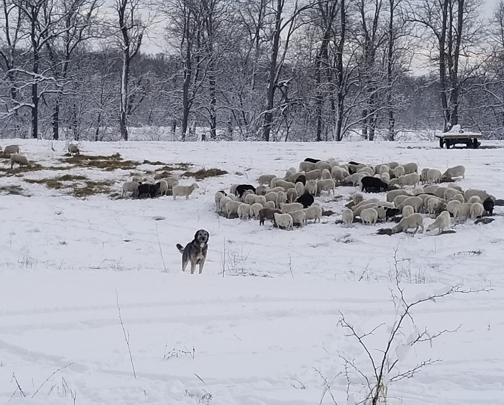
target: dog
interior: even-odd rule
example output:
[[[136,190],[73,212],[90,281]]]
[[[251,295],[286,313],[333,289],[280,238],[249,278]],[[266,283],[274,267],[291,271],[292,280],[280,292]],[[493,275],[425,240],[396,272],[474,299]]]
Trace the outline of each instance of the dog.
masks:
[[[200,229],[194,234],[194,239],[185,246],[185,249],[181,244],[176,244],[177,249],[179,250],[182,255],[182,271],[186,271],[185,270],[190,261],[191,264],[191,274],[193,274],[197,264],[199,267],[199,274],[202,273],[207,254],[208,246],[209,234],[205,229]]]

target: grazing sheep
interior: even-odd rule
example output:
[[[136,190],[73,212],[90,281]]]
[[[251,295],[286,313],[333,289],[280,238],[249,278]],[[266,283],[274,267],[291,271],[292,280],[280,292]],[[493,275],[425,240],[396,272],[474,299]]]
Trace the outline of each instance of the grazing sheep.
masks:
[[[307,181],[312,180],[317,180],[321,179],[322,175],[322,171],[318,169],[316,169],[305,173],[305,177]]]
[[[276,203],[276,202],[278,199],[278,193],[276,192],[270,191],[264,196],[267,202],[268,201],[272,201]]]
[[[317,181],[315,180],[308,180],[305,186],[305,192],[307,192],[312,195],[316,195],[317,193]]]
[[[381,176],[382,175],[385,173],[389,174],[390,169],[388,165],[384,164],[380,165],[379,165],[378,169],[375,168],[375,172]]]
[[[226,212],[226,204],[231,201],[233,201],[233,198],[232,200],[231,195],[226,196],[222,197],[219,203],[221,213],[222,212]]]
[[[220,207],[220,202],[222,198],[226,196],[226,194],[222,191],[218,191],[215,193],[214,200],[217,208]]]
[[[387,191],[388,187],[387,183],[383,182],[381,179],[373,177],[368,176],[361,178],[362,187],[361,191],[370,192],[378,192]]]
[[[352,210],[348,208],[344,208],[342,212],[342,221],[344,225],[349,225],[353,223],[354,218],[354,214]]]
[[[457,177],[461,177],[465,180],[465,167],[462,165],[458,165],[447,169],[442,175],[443,179],[444,177],[452,179]]]
[[[438,198],[437,197],[433,197],[428,200],[427,206],[427,210],[430,215],[435,214],[438,210],[438,208],[442,201]]]
[[[133,197],[137,197],[138,195],[138,188],[140,184],[140,183],[132,181],[130,181],[124,183],[122,189],[122,197],[125,197],[129,191],[130,192],[131,192]]]
[[[254,203],[255,203],[256,197],[257,197],[256,195],[252,193],[247,193],[249,194],[244,194],[244,198],[242,198],[243,202],[250,205]]]
[[[287,202],[287,196],[285,192],[283,191],[278,191],[277,194],[278,198],[277,196],[276,206],[279,207],[280,207],[280,205]]]
[[[251,214],[252,218],[257,219],[259,218],[259,213],[262,208],[263,210],[263,205],[262,205],[259,203],[255,203],[250,206],[250,216]]]
[[[296,169],[293,167],[289,168],[286,172],[285,177],[284,175],[284,179],[286,179],[292,175],[292,174],[296,173]]]
[[[315,163],[306,161],[299,163],[299,171],[302,172],[308,172],[312,170],[316,169]]]
[[[68,147],[68,151],[72,156],[72,154],[79,155],[80,153],[79,147],[75,144],[69,144]]]
[[[428,185],[423,187],[424,192],[428,194],[435,194],[438,188],[440,188],[440,186],[436,185]],[[445,187],[442,187],[444,192]]]
[[[303,205],[300,203],[292,203],[286,204],[288,203],[284,203],[279,205],[282,212],[283,213],[289,213],[294,211],[301,210],[303,209]]]
[[[271,180],[277,176],[269,174],[263,174],[265,175],[261,175],[258,180],[259,185],[268,184],[270,184]]]
[[[316,169],[322,170],[322,173],[325,169],[326,170],[329,172],[330,172],[332,167],[331,166],[328,162],[322,161],[320,161],[315,164]]]
[[[446,187],[441,187],[443,186],[439,187],[435,190],[434,195],[439,198],[444,198],[444,194],[448,188]]]
[[[292,230],[293,228],[293,221],[292,216],[287,213],[288,214],[282,214],[274,213],[274,217],[276,225],[280,228],[284,228],[287,230]]]
[[[303,209],[306,215],[306,220],[314,220],[314,222],[320,222],[323,212],[322,207],[321,207],[317,205],[313,205],[311,206]],[[353,218],[353,213],[352,216]]]
[[[294,224],[298,224],[302,227],[306,225],[307,220],[306,219],[306,213],[303,211],[305,210],[296,210],[298,211],[289,212],[288,214],[292,217],[293,223]]]
[[[344,171],[341,167],[335,166],[331,168],[331,175],[334,180],[340,182],[344,179]]]
[[[392,162],[388,162],[387,164],[391,170],[397,168],[395,167],[399,166],[399,163],[394,161]]]
[[[457,206],[461,204],[461,202],[456,200],[452,200],[448,202],[446,206],[446,210],[453,216],[454,216],[455,209]]]
[[[254,199],[253,203],[258,203],[262,205],[263,207],[266,203],[266,199],[265,196],[259,195],[255,195],[255,201]]]
[[[376,209],[372,208],[363,209],[360,215],[363,224],[375,225],[377,221],[378,217],[378,213]]]
[[[12,153],[14,154],[10,154],[10,158],[11,168],[11,170],[16,162],[20,167],[23,166],[31,167],[31,165],[26,156],[16,153]]]
[[[470,212],[470,218],[473,219],[479,218],[483,216],[485,213],[485,209],[482,203],[477,202],[472,204],[471,203]]]
[[[264,225],[265,218],[266,219],[270,220],[275,223],[275,219],[274,214],[279,214],[283,213],[278,209],[270,208],[264,208],[259,211],[259,225]]]
[[[157,182],[156,181],[153,177],[149,176],[145,176],[147,177],[144,177],[142,181],[144,184],[148,184],[153,185]]]
[[[254,193],[256,192],[256,188],[253,186],[249,184],[239,184],[241,185],[237,185],[237,186],[234,193],[237,196],[241,198],[246,190],[250,190]]]
[[[439,183],[441,178],[441,171],[437,169],[429,169],[427,172],[426,178],[426,182],[431,184],[432,183]]]
[[[465,221],[468,217],[469,217],[472,204],[468,203],[461,203],[454,208],[454,212],[453,214],[455,219],[456,217],[459,222],[461,222]]]
[[[374,176],[375,173],[373,168],[369,167],[365,167],[361,169],[359,169],[357,173],[363,173],[369,176]]]
[[[436,218],[434,222],[430,224],[427,228],[427,231],[429,231],[437,229],[439,230],[438,234],[439,234],[446,229],[450,227],[450,213],[447,211],[442,211]]]
[[[175,177],[168,177],[166,178],[161,179],[165,181],[166,181],[169,190],[172,190],[174,186],[178,185],[179,184],[179,180]]]
[[[444,191],[443,198],[448,201],[449,201],[456,195],[462,195],[460,191],[452,188],[448,188]]]
[[[326,169],[323,169],[322,174],[322,179],[332,179],[332,176],[330,171]]]
[[[390,182],[390,174],[387,172],[380,174],[380,178],[383,182],[387,183]]]
[[[421,230],[421,234],[424,230],[423,221],[423,217],[420,213],[415,213],[407,217],[403,217],[399,223],[394,227],[392,229],[392,233],[405,232],[409,229],[415,228],[414,234],[416,234],[420,227]]]
[[[393,202],[396,196],[405,195],[410,196],[410,194],[409,192],[405,190],[400,189],[398,190],[392,190],[387,192],[386,197],[386,201],[389,202]]]
[[[409,206],[411,205],[407,205],[402,208],[402,215],[403,217],[407,217],[415,213],[413,207]]]
[[[402,187],[409,185],[414,187],[412,188],[416,188],[418,183],[419,183],[420,177],[417,173],[410,173],[399,177],[396,182]]]
[[[264,195],[269,191],[269,187],[267,186],[261,185],[256,188],[256,194],[259,195]]]
[[[273,201],[268,201],[264,204],[264,208],[266,208],[275,209],[276,207],[276,203]]]
[[[310,158],[305,158],[304,161],[306,162],[310,162],[315,164],[320,161],[320,159]]]
[[[453,183],[449,183],[447,186],[448,188],[452,188],[458,190],[462,193],[464,192],[462,188],[462,187],[457,184]]]
[[[358,172],[358,171],[366,166],[367,165],[355,162],[349,162],[348,165],[348,170],[350,174],[354,174]]]
[[[402,211],[402,210],[406,205],[410,205],[414,210],[417,214],[419,212],[422,207],[423,203],[423,199],[421,197],[417,196],[411,196],[413,197],[409,197],[402,202],[402,203],[396,207]]]
[[[469,189],[464,192],[464,197],[466,201],[473,196],[476,195],[480,197],[481,201],[484,201],[488,198],[492,198],[494,201],[495,199],[496,198],[489,194],[484,190],[473,189]]]
[[[422,183],[426,183],[427,181],[427,172],[431,169],[427,168],[423,168],[420,174],[420,180]]]
[[[371,204],[375,204],[376,206],[379,202],[382,203],[384,202],[376,198],[370,198],[372,199],[367,199],[362,201],[356,205],[350,207],[354,212],[359,209],[366,205]]]
[[[232,216],[238,216],[238,209],[239,207],[242,203],[239,201],[230,201],[226,203],[225,211],[227,216],[227,218],[232,218]]]
[[[483,201],[483,204],[486,214],[492,217],[495,204],[495,201],[490,197]]]
[[[353,213],[355,219],[355,217],[360,217],[363,210],[370,208],[375,208],[379,205],[376,203],[369,203],[358,207],[355,209],[353,209]]]
[[[364,196],[361,193],[357,192],[352,195],[352,198],[353,206],[355,206],[362,202],[364,200]]]
[[[319,196],[322,191],[327,191],[329,195],[332,191],[333,195],[335,191],[335,181],[332,179],[327,179],[323,180],[319,180],[317,183],[317,193]]]
[[[139,184],[138,189],[138,197],[141,198],[155,198],[157,194],[158,190],[158,187],[149,183],[142,183],[144,184]]]
[[[314,198],[313,195],[306,193],[296,199],[296,200],[297,203],[301,203],[303,206],[303,208],[307,208],[311,206],[314,202]]]
[[[303,184],[303,186],[305,185],[307,180],[306,181],[306,176],[303,174],[301,174],[295,178],[293,182],[296,184],[299,182]]]
[[[410,163],[404,164],[403,167],[405,171],[405,174],[418,173],[418,167],[417,163],[412,162]]]
[[[294,202],[297,198],[298,196],[296,191],[295,188],[290,188],[289,190],[288,188],[286,195],[287,193],[287,202],[290,203]]]
[[[402,202],[411,197],[413,197],[410,195],[398,195],[398,196],[394,198],[393,203],[395,207],[400,207],[398,206],[402,204]]]
[[[250,204],[242,203],[238,206],[238,208],[237,212],[239,219],[246,219],[250,218],[251,212],[251,206]]]
[[[281,187],[286,191],[290,189],[295,188],[295,184],[294,183],[283,180],[280,180],[276,183],[278,187]]]
[[[189,186],[179,185],[174,186],[172,191],[173,199],[175,200],[177,196],[185,196],[187,200],[192,192],[196,189],[199,189],[199,186],[195,183],[193,183],[193,184]]]
[[[482,203],[482,202],[481,198],[477,195],[472,195],[467,201],[467,203],[473,204],[476,203]]]
[[[271,181],[270,183],[270,187],[271,189],[275,188],[278,181],[282,180],[282,179],[278,177],[274,177]]]
[[[168,193],[169,188],[167,183],[166,181],[162,179],[155,183],[157,184],[155,185],[159,184],[159,192],[161,196],[166,196]]]
[[[20,152],[20,150],[19,145],[8,145],[10,146],[6,146],[3,152],[3,155],[6,157],[10,157],[11,154],[19,154]]]
[[[302,182],[299,182],[295,183],[295,189],[298,196],[300,196],[304,194],[305,192],[305,187],[303,183]]]
[[[397,178],[406,174],[405,171],[404,167],[401,165],[398,166],[392,170],[391,171],[394,177]]]

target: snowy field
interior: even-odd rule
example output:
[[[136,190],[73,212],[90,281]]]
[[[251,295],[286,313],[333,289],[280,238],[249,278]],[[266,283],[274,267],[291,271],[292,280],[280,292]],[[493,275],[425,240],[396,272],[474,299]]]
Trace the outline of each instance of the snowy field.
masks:
[[[112,199],[107,194],[78,198],[67,194],[68,189],[49,188],[40,180],[70,174],[105,182],[117,193],[133,173],[145,173],[161,166],[142,164],[133,170],[106,170],[66,165],[60,160],[66,152],[64,143],[24,140],[2,140],[2,147],[16,142],[30,159],[49,169],[9,174],[8,160],[0,160],[0,386],[0,404],[62,404],[267,405],[358,404],[366,395],[366,378],[373,379],[369,355],[339,322],[342,314],[360,335],[384,324],[363,340],[378,365],[398,314],[391,296],[397,276],[409,302],[446,291],[451,287],[484,291],[430,300],[412,309],[416,327],[408,317],[391,347],[387,365],[394,368],[385,379],[389,404],[425,405],[504,404],[504,265],[503,207],[496,207],[495,222],[479,226],[470,221],[453,227],[455,234],[377,235],[376,230],[394,224],[345,228],[334,223],[356,187],[338,187],[336,194],[344,197],[320,196],[323,207],[336,213],[301,229],[285,231],[215,214],[214,193],[235,183],[255,183],[260,174],[271,173],[281,175],[307,157],[377,164],[394,160],[442,170],[463,163],[467,177],[458,183],[464,188],[482,188],[499,198],[504,198],[504,144],[492,143],[497,148],[445,150],[432,143],[163,143],[153,142],[81,143],[84,155],[110,155],[118,152],[125,160],[191,164],[174,175],[210,167],[225,170],[229,174],[197,181],[200,187],[188,200],[166,197],[150,200]],[[202,275],[182,273],[176,243],[187,244],[200,227],[210,231],[208,259]],[[394,383],[393,377],[424,363],[438,360],[411,377]],[[433,341],[406,346],[427,327],[431,336],[449,330]],[[181,184],[191,184],[194,179],[182,176]],[[24,195],[8,194],[12,187]]]

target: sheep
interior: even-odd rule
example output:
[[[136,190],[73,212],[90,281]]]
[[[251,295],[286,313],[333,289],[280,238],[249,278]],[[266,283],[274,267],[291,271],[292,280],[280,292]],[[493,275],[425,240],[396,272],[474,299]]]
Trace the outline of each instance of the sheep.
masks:
[[[159,184],[159,192],[161,196],[166,196],[169,190],[168,185],[166,181],[162,179],[155,183],[158,184]]]
[[[293,167],[289,168],[286,172],[285,177],[284,175],[284,179],[286,179],[294,173],[296,173],[296,169]]]
[[[423,201],[421,197],[417,196],[413,196],[406,199],[400,204],[396,207],[401,210],[402,210],[403,206],[410,205],[414,210],[417,214],[419,212],[423,204]]]
[[[243,199],[242,197],[243,202],[250,205],[254,203],[255,203],[256,197],[257,197],[256,195],[252,193],[248,193]]]
[[[372,199],[367,199],[362,201],[356,205],[350,207],[354,212],[360,208],[364,206],[372,203],[376,205],[380,202],[384,202],[376,198],[370,198]]]
[[[220,202],[222,198],[226,196],[226,194],[222,191],[217,191],[214,196],[214,200],[217,208],[220,207]]]
[[[3,155],[6,157],[10,157],[11,154],[19,154],[20,152],[20,150],[19,145],[8,145],[10,146],[6,146],[3,152]]]
[[[359,216],[360,217],[363,210],[370,208],[374,208],[378,206],[378,204],[376,203],[367,203],[369,204],[365,204],[359,207],[354,210],[353,211],[354,218]]]
[[[316,195],[317,193],[317,181],[315,180],[308,180],[305,186],[305,192],[307,192],[312,195]]]
[[[279,191],[278,193],[277,191],[278,198],[277,196],[276,206],[279,207],[280,207],[281,204],[286,203],[287,199],[287,196],[285,192],[281,191]]]
[[[233,198],[232,200],[231,195],[229,195],[221,198],[219,203],[220,211],[222,212],[226,212],[226,204],[231,201],[233,201]]]
[[[293,222],[293,224],[298,224],[302,227],[306,225],[307,222],[306,217],[306,213],[303,211],[305,210],[299,210],[295,211],[288,213],[292,218]]]
[[[187,200],[192,192],[196,189],[199,189],[199,186],[195,183],[194,183],[189,186],[179,185],[174,186],[172,190],[173,199],[175,200],[177,196],[185,196]]]
[[[436,218],[434,222],[430,224],[427,228],[427,231],[431,231],[437,229],[439,230],[438,234],[441,234],[445,229],[450,227],[450,213],[447,211],[442,211]]]
[[[288,203],[284,203],[279,205],[282,212],[283,213],[289,213],[294,211],[301,210],[303,209],[303,205],[300,203],[292,203],[286,204]]]
[[[72,154],[79,155],[80,153],[79,147],[75,144],[69,144],[68,147],[68,151],[72,156]]]
[[[271,181],[270,184],[270,188],[275,188],[278,181],[282,180],[282,179],[278,177],[274,177]]]
[[[142,183],[143,181],[143,177],[138,175],[136,175],[131,177],[131,181],[134,182]]]
[[[309,207],[314,203],[314,199],[313,195],[306,193],[296,199],[295,202],[300,203],[303,205],[303,208],[307,208]]]
[[[293,219],[291,215],[287,214],[282,214],[274,213],[274,217],[276,225],[280,228],[284,228],[287,230],[292,230],[293,228]]]
[[[427,210],[430,215],[431,213],[431,215],[436,213],[441,202],[441,201],[439,198],[435,197],[428,199],[427,208],[428,206]]]
[[[429,183],[439,183],[441,178],[441,171],[437,169],[429,169],[427,172],[426,178],[426,182]]]
[[[263,174],[265,175],[261,175],[258,180],[259,185],[268,184],[270,184],[271,180],[277,176],[269,174]]]
[[[335,190],[335,181],[331,179],[326,179],[324,180],[319,180],[317,183],[317,194],[320,195],[321,191],[327,191],[330,195],[331,191],[334,195]]]
[[[482,203],[477,202],[472,204],[471,203],[470,211],[470,215],[471,219],[474,219],[479,218],[483,216],[485,212],[485,209]]]
[[[259,195],[264,195],[269,191],[269,187],[267,186],[261,185],[256,188],[256,194]]]
[[[311,206],[303,209],[306,215],[306,220],[314,220],[314,222],[320,222],[323,212],[322,207],[321,207],[317,205],[313,205]],[[352,213],[352,217],[353,219],[353,215]]]
[[[364,200],[364,196],[361,193],[357,192],[352,195],[352,200],[353,206],[355,206],[362,202]]]
[[[392,170],[391,171],[395,178],[399,178],[399,177],[404,175],[406,174],[405,171],[404,167],[401,165],[398,166]]]
[[[31,167],[31,165],[26,156],[16,153],[12,153],[10,156],[11,170],[16,162],[20,167],[23,166]]]
[[[440,186],[436,185],[428,185],[423,187],[424,192],[428,194],[435,194],[438,188],[440,188]],[[443,189],[445,188],[444,186]],[[444,190],[443,191],[444,193]]]
[[[387,192],[386,197],[386,201],[391,202],[393,202],[395,198],[396,197],[400,195],[408,195],[409,197],[410,193],[408,191],[400,189],[401,190],[392,190]]]
[[[264,196],[267,202],[268,201],[272,201],[276,203],[276,202],[278,199],[278,193],[276,192],[270,191]]]
[[[464,196],[461,194],[457,194],[453,196],[450,200],[451,201],[455,200],[460,202],[463,203],[465,202]]]
[[[323,171],[326,170],[330,172],[331,170],[331,166],[328,162],[322,161],[318,161],[320,162],[315,163],[315,168]]]
[[[276,183],[278,187],[282,187],[286,192],[289,189],[295,188],[295,184],[294,183],[283,180],[280,180]]]
[[[363,224],[375,225],[377,221],[378,217],[378,212],[373,208],[367,208],[362,211],[360,216],[362,220]]]
[[[494,215],[493,214],[493,210],[495,205],[495,201],[491,198],[489,197],[483,201],[483,205],[485,210],[485,213],[490,216]]]
[[[264,208],[275,209],[276,207],[276,205],[274,201],[268,201],[264,204]]]
[[[423,194],[425,193],[423,189],[424,188],[416,187],[418,188],[414,188],[411,192],[412,195],[418,195]]]
[[[420,180],[422,183],[426,183],[427,181],[427,174],[430,169],[428,168],[423,168],[420,174]]]
[[[246,219],[250,218],[251,210],[251,204],[241,203],[238,207],[237,213],[239,218],[242,219]]]
[[[342,168],[337,166],[334,166],[331,170],[331,175],[334,180],[339,182],[343,180],[344,178],[344,172]]]
[[[390,182],[390,174],[387,172],[380,174],[380,178],[383,182],[387,183]]]
[[[266,199],[265,196],[259,195],[255,195],[255,201],[254,199],[253,203],[258,203],[262,205],[263,207],[266,203]]]
[[[369,167],[365,167],[361,169],[359,169],[357,173],[364,173],[368,175],[369,176],[374,176],[375,172],[374,172],[373,168]]]
[[[264,208],[259,211],[259,225],[264,225],[264,223],[265,219],[269,219],[275,223],[275,219],[274,214],[279,214],[283,213],[278,209],[270,208]]]
[[[322,174],[322,179],[332,179],[332,176],[330,171],[326,169],[323,169]]]
[[[443,198],[448,201],[450,201],[456,194],[462,195],[460,191],[452,188],[448,188],[444,191],[443,196]]]
[[[300,182],[304,185],[303,186],[305,185],[307,180],[306,181],[306,176],[303,174],[301,174],[295,178],[293,182],[296,184],[299,182]]]
[[[304,161],[306,162],[310,162],[315,164],[320,161],[320,159],[310,158],[305,158]]]
[[[399,177],[396,182],[402,187],[409,185],[414,187],[412,188],[416,188],[418,183],[420,179],[420,176],[416,173],[410,173]]]
[[[407,217],[403,217],[399,223],[394,227],[392,229],[392,233],[397,233],[402,231],[405,232],[411,228],[415,228],[414,234],[416,234],[420,227],[421,233],[424,231],[423,221],[423,217],[420,213],[415,213]]]
[[[407,163],[403,165],[404,171],[405,169],[405,174],[418,173],[418,167],[417,163],[411,162],[412,163]]]
[[[226,203],[225,210],[227,217],[227,218],[231,218],[235,216],[238,216],[238,209],[242,202],[233,200]]]
[[[435,190],[434,195],[439,198],[444,198],[444,194],[448,188],[446,187],[439,187]]]
[[[413,196],[409,195],[398,195],[398,196],[394,198],[393,203],[395,207],[398,207],[402,202],[411,197]]]
[[[458,165],[447,169],[442,175],[443,178],[447,178],[452,179],[457,177],[461,177],[465,180],[465,167],[462,165]]]
[[[413,214],[414,214],[414,210],[412,206],[408,205],[407,205],[402,208],[402,215],[403,217],[407,217]]]
[[[462,187],[457,184],[451,183],[449,183],[447,187],[450,188],[456,189],[457,190],[461,192],[462,193],[464,192],[462,188]]]
[[[141,198],[155,198],[159,190],[159,187],[155,185],[148,183],[142,183],[144,184],[139,184],[138,189],[138,197]]]
[[[385,173],[389,174],[390,169],[388,165],[384,164],[380,165],[376,168],[375,166],[375,172],[381,176],[381,175]]]
[[[138,196],[138,188],[140,184],[140,183],[132,181],[130,181],[124,183],[122,189],[122,197],[125,197],[129,191],[130,192],[131,192],[134,197]]]
[[[149,176],[147,176],[142,179],[142,183],[147,184],[153,185],[157,182],[156,181],[153,177]]]
[[[291,203],[295,201],[296,200],[298,196],[296,191],[295,188],[290,188],[289,190],[288,188],[286,195],[287,193],[287,202]]]
[[[467,203],[472,203],[470,204],[478,203],[482,203],[482,202],[481,198],[477,195],[474,195],[470,197],[467,201]]]
[[[454,208],[454,210],[453,214],[455,218],[457,218],[459,222],[461,222],[465,220],[469,217],[472,204],[468,203],[461,203]]]
[[[449,201],[446,206],[446,209],[453,217],[454,215],[456,205],[457,207],[460,203],[461,205],[461,202],[456,200],[451,200],[453,201]]]
[[[316,169],[305,173],[305,177],[307,181],[312,180],[317,180],[321,179],[322,175],[322,171],[318,169]]]
[[[350,174],[354,174],[358,172],[358,171],[366,166],[367,165],[355,162],[349,162],[348,165],[348,170]]]
[[[362,187],[361,191],[370,192],[378,192],[387,191],[388,187],[387,183],[383,182],[381,179],[373,177],[367,176],[361,179]]]
[[[299,163],[299,171],[302,172],[308,172],[312,170],[316,169],[315,163],[306,161]]]
[[[467,200],[474,195],[476,195],[480,197],[481,201],[484,201],[488,198],[492,198],[495,202],[495,197],[489,194],[485,191],[483,190],[473,189],[469,189],[464,192],[464,198]]]
[[[237,186],[234,193],[235,195],[240,197],[241,198],[246,190],[251,190],[254,194],[256,190],[256,188],[255,187],[249,184],[241,184]]]
[[[296,182],[295,185],[295,189],[298,196],[302,196],[305,192],[305,187],[303,183],[301,182]]]
[[[348,208],[345,208],[342,212],[342,220],[343,224],[347,226],[353,223],[354,218],[354,214],[352,210]]]
[[[263,205],[262,205],[259,203],[255,203],[250,206],[250,213],[252,217],[253,218],[258,219],[260,210],[263,209]]]
[[[174,186],[178,185],[179,184],[179,180],[175,177],[168,177],[166,178],[161,179],[165,181],[166,181],[169,190],[172,190]]]

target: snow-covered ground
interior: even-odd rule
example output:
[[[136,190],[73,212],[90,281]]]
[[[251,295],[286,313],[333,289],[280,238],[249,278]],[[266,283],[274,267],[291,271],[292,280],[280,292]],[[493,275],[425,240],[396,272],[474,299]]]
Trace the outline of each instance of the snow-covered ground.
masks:
[[[167,197],[151,200],[111,199],[102,194],[82,200],[39,184],[25,182],[73,173],[95,180],[113,180],[118,193],[130,173],[151,170],[157,167],[146,163],[131,171],[78,168],[67,171],[39,170],[15,176],[0,172],[0,187],[21,186],[27,196],[0,194],[0,404],[158,404],[269,405],[348,404],[344,357],[353,362],[362,375],[350,368],[350,390],[357,403],[365,394],[365,376],[371,376],[370,360],[362,346],[338,323],[342,315],[362,334],[384,324],[364,340],[375,360],[379,359],[397,314],[391,295],[398,273],[408,301],[440,292],[448,286],[490,291],[455,295],[421,304],[413,311],[416,327],[408,318],[391,352],[390,365],[397,359],[393,374],[405,372],[426,361],[442,360],[424,368],[412,378],[387,384],[389,404],[504,404],[504,278],[503,269],[504,227],[501,207],[496,207],[496,221],[487,225],[475,225],[470,221],[454,227],[456,234],[376,235],[376,229],[393,225],[344,227],[334,224],[354,187],[339,187],[336,194],[345,198],[320,197],[323,207],[336,213],[304,228],[286,231],[217,215],[214,208],[214,192],[236,183],[254,183],[260,174],[271,173],[281,175],[307,157],[353,160],[375,164],[388,161],[417,162],[422,167],[445,168],[459,164],[466,165],[466,179],[458,182],[463,188],[483,188],[498,198],[504,198],[504,144],[494,143],[496,149],[460,150],[439,149],[436,143],[215,143],[121,142],[113,143],[81,143],[82,154],[107,156],[117,152],[126,160],[192,164],[189,170],[220,168],[230,174],[203,180],[189,200]],[[182,273],[176,243],[187,244],[200,227],[210,231],[208,260],[202,275]],[[55,168],[65,152],[63,143],[25,140],[2,141],[1,146],[17,142],[33,162]],[[417,329],[433,334],[450,330],[431,343],[419,343],[406,352],[401,346]],[[193,178],[181,178],[181,184],[192,184]],[[326,392],[324,378],[331,384],[331,392]],[[8,168],[8,160],[1,160],[0,168]]]

